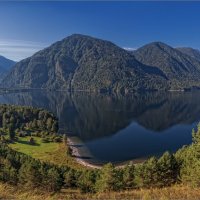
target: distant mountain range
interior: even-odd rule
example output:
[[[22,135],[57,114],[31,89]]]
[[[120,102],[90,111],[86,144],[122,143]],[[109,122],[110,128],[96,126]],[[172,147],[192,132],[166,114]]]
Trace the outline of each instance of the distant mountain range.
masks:
[[[3,78],[7,75],[9,71],[15,64],[15,62],[2,56],[0,56],[0,82],[1,82]]]
[[[49,47],[36,53],[32,56],[17,63],[2,82],[2,87],[29,88],[36,88],[74,90],[103,91],[131,92],[138,90],[142,91],[147,90],[180,90],[200,88],[200,51],[189,48],[173,48],[161,42],[156,42],[148,44],[132,52],[123,49],[108,41],[98,39],[88,36],[78,34],[74,34],[60,41],[55,43]]]

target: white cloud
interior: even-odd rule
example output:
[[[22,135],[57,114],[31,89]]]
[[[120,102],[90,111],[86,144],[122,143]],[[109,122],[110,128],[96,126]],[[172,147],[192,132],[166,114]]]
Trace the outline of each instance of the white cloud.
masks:
[[[138,48],[128,47],[124,47],[122,48],[128,51],[133,51],[137,49]]]
[[[46,47],[47,45],[41,43],[29,41],[15,40],[0,40],[0,55],[4,56],[10,59],[17,61],[19,61],[23,59],[33,55],[36,52]]]

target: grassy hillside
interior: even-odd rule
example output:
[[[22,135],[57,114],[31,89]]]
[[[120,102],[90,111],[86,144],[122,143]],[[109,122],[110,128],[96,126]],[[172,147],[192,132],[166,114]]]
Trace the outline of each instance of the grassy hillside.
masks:
[[[10,147],[15,150],[30,156],[36,159],[38,159],[45,162],[49,162],[53,164],[60,165],[64,165],[69,166],[73,168],[83,168],[85,167],[76,162],[76,160],[66,153],[66,146],[62,143],[50,142],[46,143],[42,142],[42,138],[37,137],[33,137],[35,141],[35,145],[30,145],[29,142],[31,137],[27,135],[27,137],[20,138],[16,141],[13,143],[9,144]]]

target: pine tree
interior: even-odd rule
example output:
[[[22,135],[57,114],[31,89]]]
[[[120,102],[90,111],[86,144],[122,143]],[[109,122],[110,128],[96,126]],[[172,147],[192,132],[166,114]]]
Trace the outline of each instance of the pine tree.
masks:
[[[64,173],[64,179],[65,187],[70,187],[68,188],[72,187],[75,187],[76,186],[76,182],[75,171],[74,169],[72,169],[68,170],[68,171]]]
[[[97,179],[96,186],[96,190],[99,191],[103,192],[106,191],[116,190],[116,171],[114,167],[111,163],[107,163],[109,164],[104,165],[101,170],[100,175],[101,176]]]
[[[95,173],[95,172],[90,170],[87,170],[83,171],[79,179],[78,180],[78,185],[81,190],[86,193],[87,192],[94,192],[95,190],[95,186],[94,188],[96,178]]]
[[[146,187],[150,188],[148,187],[153,187],[158,185],[158,169],[159,171],[157,159],[155,157],[151,157],[149,160],[145,161],[146,162],[142,165],[141,170],[142,168],[141,173],[140,175],[142,179],[142,186]]]
[[[177,182],[178,177],[179,173],[179,170],[177,162],[174,156],[168,152],[165,152],[162,157],[158,160],[159,172],[159,186],[169,186]]]
[[[8,132],[9,138],[10,140],[14,140],[15,138],[15,132],[13,128],[9,127]]]
[[[45,187],[48,191],[56,191],[60,190],[62,185],[63,179],[62,179],[60,174],[56,168],[50,168],[47,172],[47,177]]]
[[[180,179],[183,183],[197,187],[199,187],[200,185],[200,125],[199,123],[197,129],[196,133],[193,129],[192,133],[193,139],[193,144],[178,151],[176,154],[177,159],[181,166],[180,171]]]
[[[42,177],[40,175],[39,171],[39,167],[36,163],[30,162],[27,161],[26,163],[22,164],[22,165],[19,171],[19,181],[21,184],[25,184],[27,186],[31,188],[34,188],[41,187],[41,184],[42,180],[41,182]]]
[[[125,188],[131,188],[135,186],[135,179],[134,181],[135,177],[135,166],[133,164],[130,164],[126,165],[123,171],[123,180],[124,184],[123,184]]]

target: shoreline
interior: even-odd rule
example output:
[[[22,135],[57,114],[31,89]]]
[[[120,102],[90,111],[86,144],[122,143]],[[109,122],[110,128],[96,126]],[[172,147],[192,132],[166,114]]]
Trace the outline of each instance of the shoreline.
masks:
[[[67,137],[67,146],[68,144],[71,151],[71,155],[76,161],[78,163],[86,167],[94,169],[100,169],[107,163],[105,163],[101,165],[100,163],[100,165],[87,162],[84,158],[81,158],[81,155],[78,149],[75,145],[78,145],[74,143],[70,137]],[[143,163],[144,161],[148,159],[149,158],[143,158],[139,159],[131,160],[116,164],[114,164],[115,167],[120,168],[121,168],[128,164],[128,163],[135,164]]]
[[[75,145],[69,137],[67,137],[67,146],[68,144],[71,151],[71,155],[77,162],[78,163],[86,167],[92,168],[95,169],[100,169],[103,167],[101,166],[100,166],[86,162],[83,158],[80,158],[81,156],[79,152],[78,148],[75,147],[74,145]]]

